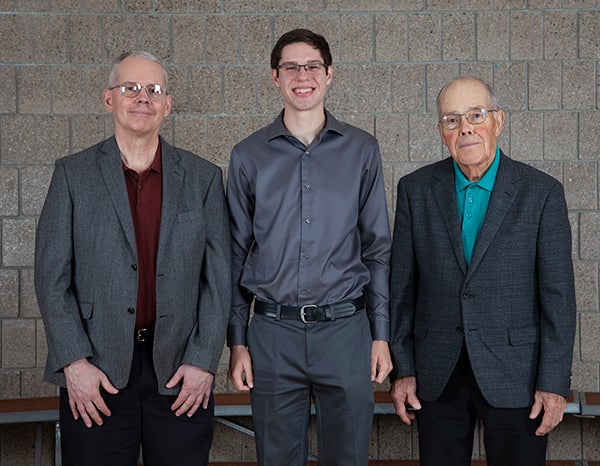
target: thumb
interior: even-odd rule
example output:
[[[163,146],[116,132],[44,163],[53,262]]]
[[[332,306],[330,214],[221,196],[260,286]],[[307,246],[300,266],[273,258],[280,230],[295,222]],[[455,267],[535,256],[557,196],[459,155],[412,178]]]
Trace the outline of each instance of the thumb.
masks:
[[[106,375],[102,375],[100,382],[103,389],[107,392],[114,395],[118,393],[118,389],[111,383]]]
[[[532,406],[532,408],[528,418],[533,419],[534,419],[538,417],[542,410],[542,403],[537,398]]]
[[[165,386],[167,387],[165,388],[172,388],[176,386],[183,378],[183,375],[180,367],[173,376],[167,383]]]

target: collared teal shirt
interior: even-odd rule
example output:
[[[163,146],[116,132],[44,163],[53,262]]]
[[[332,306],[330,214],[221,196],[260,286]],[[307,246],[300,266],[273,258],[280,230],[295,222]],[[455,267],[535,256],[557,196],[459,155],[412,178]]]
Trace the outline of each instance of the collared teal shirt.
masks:
[[[462,241],[465,258],[468,265],[470,264],[474,248],[486,214],[489,202],[498,171],[500,161],[499,148],[497,146],[494,160],[489,168],[479,182],[473,182],[469,181],[459,168],[458,164],[454,160],[455,184],[459,219],[461,223]]]

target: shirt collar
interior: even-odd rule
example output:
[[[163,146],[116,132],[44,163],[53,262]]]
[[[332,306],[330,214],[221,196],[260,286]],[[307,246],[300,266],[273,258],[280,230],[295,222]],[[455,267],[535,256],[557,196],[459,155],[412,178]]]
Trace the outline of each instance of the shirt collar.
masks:
[[[483,176],[478,182],[471,182],[460,169],[457,163],[453,159],[453,166],[454,166],[456,190],[459,191],[465,189],[471,185],[475,185],[492,192],[498,171],[500,160],[500,150],[497,145],[493,162]]]
[[[157,147],[153,161],[148,169],[154,171],[161,174],[162,168],[161,146],[160,139]],[[122,165],[124,172],[128,172],[130,169],[122,160]]]
[[[274,121],[267,130],[267,141],[270,141],[276,138],[288,136],[289,134],[285,127],[283,120],[284,110],[282,110]],[[325,109],[326,122],[321,134],[324,134],[328,132],[334,132],[344,136],[346,125],[334,117],[329,111]]]

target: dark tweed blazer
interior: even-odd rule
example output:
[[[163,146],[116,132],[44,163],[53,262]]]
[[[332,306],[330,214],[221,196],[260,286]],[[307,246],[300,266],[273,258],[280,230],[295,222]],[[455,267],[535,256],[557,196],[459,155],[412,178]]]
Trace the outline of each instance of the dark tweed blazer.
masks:
[[[105,372],[115,386],[122,389],[127,383],[132,359],[135,318],[127,309],[136,307],[138,277],[135,266],[137,260],[135,236],[119,149],[113,137],[82,152],[58,160],[37,229],[35,269],[35,286],[47,336],[48,352],[45,379],[65,387],[63,367],[75,360],[85,357]],[[230,234],[221,173],[218,167],[193,154],[170,145],[161,139],[162,153],[163,199],[157,265],[157,313],[154,348],[154,359],[160,393],[175,394],[179,389],[167,390],[164,386],[182,362],[215,372],[223,347],[230,305]]]
[[[391,378],[413,375],[417,377],[418,396],[429,401],[437,399],[447,382],[457,361],[464,339],[478,385],[487,401],[495,407],[508,408],[531,406],[535,389],[567,395],[569,390],[576,312],[571,247],[571,234],[563,188],[557,180],[542,172],[501,154],[500,166],[486,216],[469,267],[464,258],[456,200],[452,158],[422,168],[399,180],[391,266],[391,349],[395,366]]]

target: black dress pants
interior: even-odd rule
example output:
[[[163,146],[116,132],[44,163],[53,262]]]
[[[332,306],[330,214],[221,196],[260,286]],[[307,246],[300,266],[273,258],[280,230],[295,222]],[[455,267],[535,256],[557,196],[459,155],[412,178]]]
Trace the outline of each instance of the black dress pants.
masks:
[[[438,400],[431,402],[421,400],[422,409],[417,412],[420,466],[469,466],[472,454],[475,423],[480,417],[484,425],[484,444],[488,466],[543,466],[545,462],[547,436],[541,437],[535,436],[535,432],[541,421],[542,414],[535,420],[528,419],[531,407],[512,409],[494,408],[485,400],[478,387],[470,364],[466,348],[464,346],[456,367],[448,383]]]
[[[141,444],[144,466],[200,466],[208,464],[209,452],[214,430],[214,401],[212,395],[209,406],[205,411],[201,407],[190,419],[184,414],[177,418],[170,408],[176,396],[159,395],[157,381],[152,360],[152,342],[136,342],[128,385],[115,395],[101,393],[112,414],[109,418],[103,415],[104,425],[87,428],[81,420],[74,421],[69,405],[67,390],[62,388],[60,394],[60,420],[62,461],[64,466],[137,466]]]

